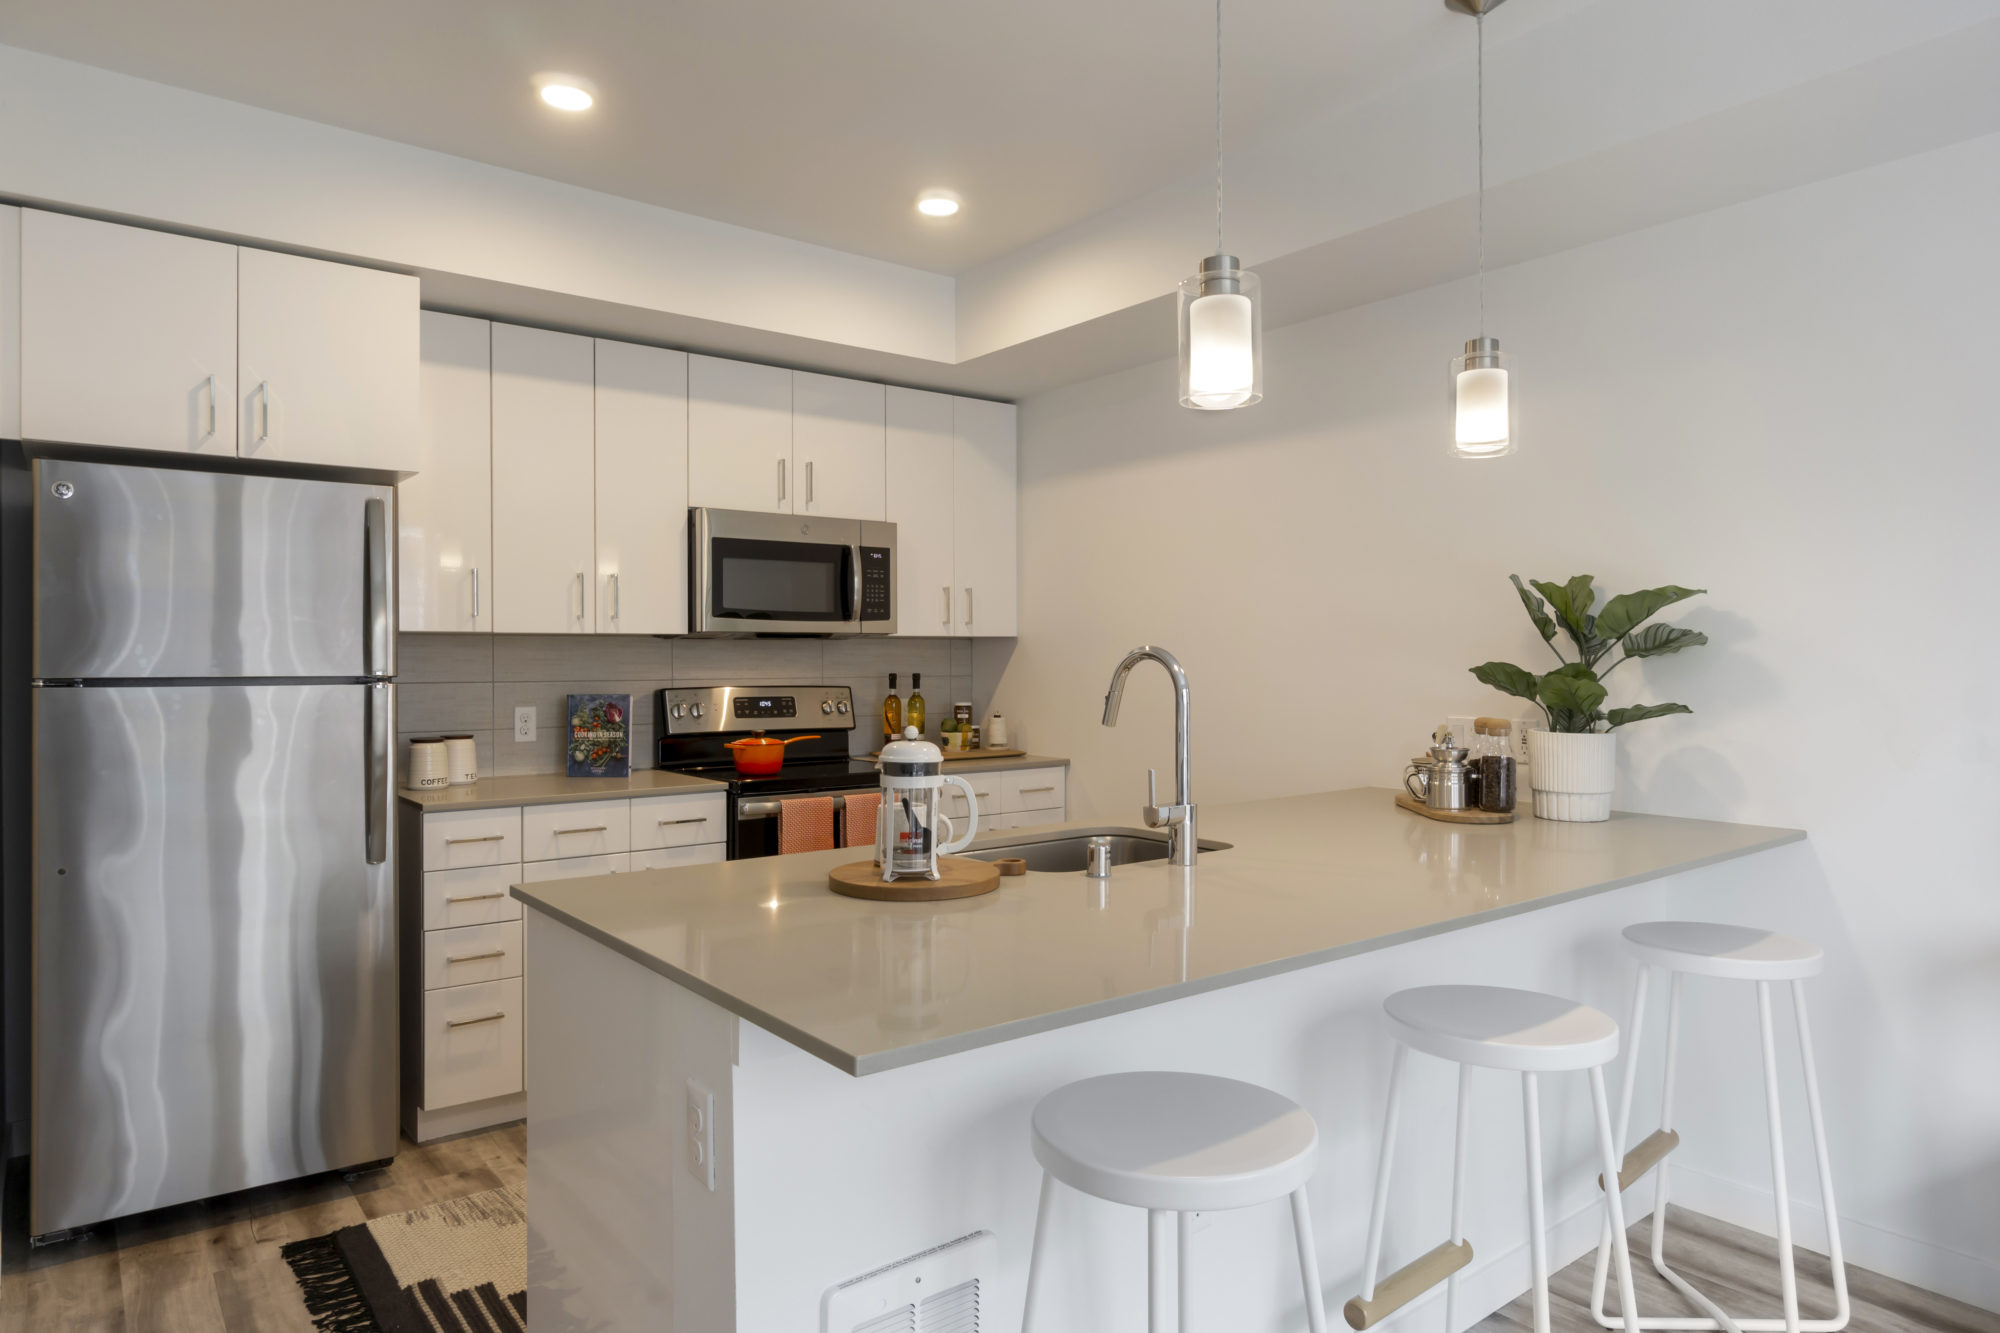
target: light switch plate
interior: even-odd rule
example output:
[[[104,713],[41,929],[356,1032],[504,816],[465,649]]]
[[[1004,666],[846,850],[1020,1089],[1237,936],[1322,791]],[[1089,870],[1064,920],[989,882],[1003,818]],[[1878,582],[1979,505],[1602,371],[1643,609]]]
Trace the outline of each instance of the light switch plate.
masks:
[[[714,1105],[713,1094],[699,1082],[689,1079],[686,1086],[686,1114],[684,1128],[686,1165],[691,1175],[712,1193],[716,1187],[713,1117]]]
[[[515,709],[514,724],[514,739],[518,742],[532,742],[536,740],[537,732],[537,711],[535,706],[519,706]]]

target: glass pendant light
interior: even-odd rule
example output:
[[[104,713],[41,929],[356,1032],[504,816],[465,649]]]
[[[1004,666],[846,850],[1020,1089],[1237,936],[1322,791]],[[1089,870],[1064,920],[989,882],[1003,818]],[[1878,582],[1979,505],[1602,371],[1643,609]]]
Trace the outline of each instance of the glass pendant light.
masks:
[[[1262,397],[1261,324],[1260,288],[1256,275],[1243,269],[1240,260],[1225,250],[1222,237],[1223,196],[1222,101],[1222,0],[1216,0],[1215,75],[1216,129],[1216,253],[1202,260],[1196,273],[1178,284],[1180,403],[1187,407],[1208,410],[1225,410],[1257,403]]]
[[[1478,242],[1479,337],[1465,342],[1463,355],[1452,358],[1449,371],[1453,420],[1450,453],[1461,458],[1496,458],[1513,452],[1518,443],[1518,399],[1513,360],[1501,351],[1498,339],[1487,335],[1485,316],[1485,272],[1483,18],[1505,0],[1451,0],[1453,7],[1474,17],[1477,30]]]

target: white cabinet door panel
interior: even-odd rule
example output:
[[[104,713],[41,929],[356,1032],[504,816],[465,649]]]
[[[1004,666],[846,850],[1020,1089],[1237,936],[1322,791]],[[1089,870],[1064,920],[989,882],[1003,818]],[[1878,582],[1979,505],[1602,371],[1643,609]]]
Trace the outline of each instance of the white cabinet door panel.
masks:
[[[17,439],[21,437],[20,422],[20,248],[21,208],[0,205],[0,439]]]
[[[528,863],[523,868],[523,883],[532,883],[626,872],[631,868],[628,854],[621,852],[580,856]]]
[[[896,567],[897,631],[898,635],[937,636],[955,633],[953,438],[953,400],[949,395],[891,386],[886,392],[886,518],[897,525]]]
[[[420,430],[416,473],[398,486],[399,552],[399,627],[407,631],[491,631],[492,574],[491,333],[488,321],[428,311],[421,314]]]
[[[512,885],[525,881],[520,863],[451,870],[427,870],[424,874],[424,926],[429,930],[520,919],[523,904],[509,892]]]
[[[595,351],[596,629],[608,633],[669,635],[687,632],[687,355],[683,352],[597,339]]]
[[[681,796],[634,797],[630,802],[630,844],[633,851],[680,847],[709,843],[722,844],[727,838],[727,796],[718,792]]]
[[[954,401],[954,557],[959,632],[980,636],[1014,636],[1018,631],[1016,408],[1012,405],[957,397]]]
[[[521,976],[522,972],[522,922],[515,920],[423,932],[423,989],[430,990]]]
[[[223,455],[236,455],[237,251],[233,245],[28,209],[21,214],[21,434],[25,439]]]
[[[519,977],[425,992],[423,1001],[424,1109],[431,1110],[522,1092],[522,1013],[523,983]]]
[[[794,513],[879,521],[885,517],[885,388],[880,384],[804,372],[793,373],[793,459],[797,474]]]
[[[630,869],[634,871],[673,868],[689,865],[719,863],[726,860],[726,844],[710,843],[695,846],[660,848],[630,853]]]
[[[591,571],[594,567],[594,348],[590,338],[497,323],[492,328],[493,587],[491,591],[493,629],[501,633],[585,633],[593,626]]]
[[[623,798],[530,806],[523,809],[523,860],[529,862],[626,852],[630,845],[629,802]]]
[[[394,470],[413,470],[418,462],[420,334],[417,277],[259,249],[238,249],[238,454],[246,459]]]
[[[791,370],[696,355],[688,358],[688,502],[691,506],[792,513],[796,483],[791,474],[793,427]]]

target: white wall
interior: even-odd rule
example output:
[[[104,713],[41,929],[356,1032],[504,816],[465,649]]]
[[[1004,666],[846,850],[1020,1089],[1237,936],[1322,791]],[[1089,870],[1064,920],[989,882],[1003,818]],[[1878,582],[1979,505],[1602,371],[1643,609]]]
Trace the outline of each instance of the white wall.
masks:
[[[1176,407],[1170,362],[1057,390],[1022,404],[1022,636],[993,699],[1038,751],[1072,756],[1072,814],[1134,819],[1148,764],[1168,770],[1171,721],[1164,678],[1135,678],[1118,730],[1098,726],[1101,687],[1122,651],[1148,639],[1180,653],[1194,686],[1196,798],[1211,803],[1367,783],[1388,784],[1441,716],[1501,707],[1464,669],[1489,658],[1547,662],[1505,578],[1593,573],[1611,592],[1672,581],[1712,591],[1669,618],[1707,631],[1710,647],[1618,672],[1613,700],[1677,698],[1697,711],[1626,732],[1618,805],[1628,809],[1806,827],[1812,855],[1787,859],[1756,894],[1688,886],[1674,910],[1795,930],[1826,945],[1830,968],[1813,990],[1841,1208],[1853,1260],[1993,1308],[2000,1304],[2000,842],[1993,517],[1996,496],[1994,296],[2000,289],[2000,136],[1992,136],[1560,254],[1490,276],[1490,327],[1521,360],[1521,453],[1498,463],[1447,459],[1444,362],[1476,328],[1471,284],[1433,288],[1270,334],[1265,403],[1243,412],[1205,416]],[[1768,1175],[1746,996],[1726,990],[1692,996],[1693,1067],[1677,1196],[1690,1205],[1767,1227]],[[1813,1197],[1802,1121],[1792,1123],[1793,1195]],[[1615,988],[1583,997],[1624,1012]]]

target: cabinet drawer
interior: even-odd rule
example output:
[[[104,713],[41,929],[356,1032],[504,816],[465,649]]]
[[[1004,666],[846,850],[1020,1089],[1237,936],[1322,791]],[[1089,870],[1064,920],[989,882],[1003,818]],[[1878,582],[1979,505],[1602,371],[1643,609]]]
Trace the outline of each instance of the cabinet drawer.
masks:
[[[495,809],[428,813],[422,818],[424,869],[434,871],[514,863],[521,860],[522,811],[517,807]]]
[[[1001,779],[1006,775],[1002,773],[986,773],[966,778],[974,790],[982,825],[991,816],[999,814],[1002,809]],[[963,791],[953,784],[946,784],[942,791],[943,809],[954,821],[964,819],[968,803]]]
[[[634,871],[670,868],[689,865],[723,862],[726,858],[726,845],[721,843],[710,843],[693,846],[649,849],[630,854],[630,869]]]
[[[522,981],[518,977],[427,992],[424,997],[424,1109],[431,1110],[522,1092]]]
[[[524,864],[522,882],[527,883],[600,875],[627,871],[630,867],[628,854],[616,853],[565,858]]]
[[[630,800],[630,846],[632,851],[690,846],[707,843],[723,843],[726,839],[726,795],[717,791],[711,794],[641,797]]]
[[[529,862],[626,852],[630,845],[630,801],[617,799],[526,807],[522,814],[523,861]]]
[[[508,893],[510,886],[523,881],[521,865],[509,865],[426,872],[424,878],[424,926],[426,931],[520,919],[522,904]]]
[[[425,991],[521,976],[522,970],[521,946],[523,930],[520,920],[514,920],[425,932],[423,940]]]
[[[1065,806],[1066,770],[1059,768],[1047,768],[1004,772],[1000,774],[1002,791],[1001,810],[1006,813],[1017,813],[1029,811],[1060,810]]]

